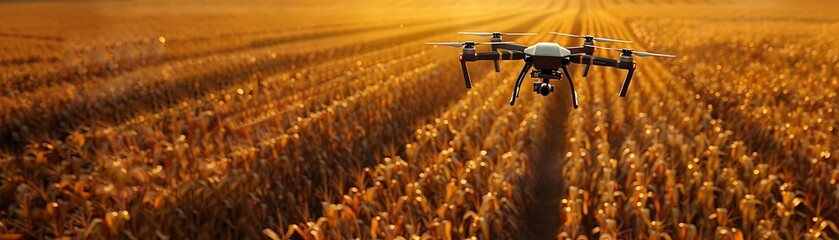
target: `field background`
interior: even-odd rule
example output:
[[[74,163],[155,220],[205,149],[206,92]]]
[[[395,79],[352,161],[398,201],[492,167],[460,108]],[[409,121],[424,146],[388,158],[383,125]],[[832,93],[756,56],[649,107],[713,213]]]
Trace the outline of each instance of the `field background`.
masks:
[[[553,238],[732,239],[794,239],[839,238],[839,75],[839,2],[827,1],[639,0],[535,1],[428,0],[424,1],[199,1],[0,1],[0,239],[38,238],[107,239],[284,239],[395,239],[549,239]],[[639,66],[626,99],[617,96],[625,72],[595,66],[587,78],[580,77],[580,66],[572,66],[581,109],[572,110],[566,83],[557,83],[557,93],[544,98],[531,93],[527,82],[515,108],[507,104],[521,62],[502,62],[502,72],[495,73],[490,62],[470,63],[474,89],[464,89],[455,49],[423,45],[427,41],[489,40],[455,34],[459,31],[538,32],[536,36],[505,38],[525,45],[549,40],[571,47],[583,41],[547,34],[554,31],[632,40],[633,44],[597,44],[603,46],[677,54],[675,59],[635,58]],[[615,54],[597,52],[599,56],[618,58]]]

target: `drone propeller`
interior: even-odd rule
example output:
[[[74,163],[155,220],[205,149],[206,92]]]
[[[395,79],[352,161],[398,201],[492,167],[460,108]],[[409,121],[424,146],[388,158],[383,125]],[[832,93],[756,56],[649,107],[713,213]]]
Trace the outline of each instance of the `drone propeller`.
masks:
[[[487,45],[506,44],[510,44],[513,42],[480,42],[466,41],[464,42],[427,42],[424,44],[432,45],[436,45],[454,47],[458,48],[463,46],[463,54],[460,55],[460,62],[465,83],[466,88],[472,88],[471,81],[468,70],[466,64],[466,60],[463,59],[464,54],[468,54],[475,55],[474,45]]]
[[[578,38],[582,38],[587,40],[585,41],[589,41],[608,42],[615,42],[628,43],[632,43],[632,41],[614,39],[598,37],[596,37],[589,35],[582,36],[582,35],[569,34],[565,33],[553,32],[549,32],[556,35],[558,35],[571,37]]]
[[[673,58],[678,57],[675,55],[665,54],[636,51],[629,49],[620,49],[604,47],[594,46],[597,48],[611,51],[615,51],[623,53],[625,55],[627,55],[631,54],[640,57],[668,57]]]
[[[607,38],[597,37],[590,35],[578,35],[565,33],[555,32],[549,32],[555,35],[568,36],[568,37],[581,38],[585,40],[584,45],[586,47],[597,47],[593,44],[596,42],[612,42],[627,43],[631,43],[632,41],[613,39]],[[588,75],[591,65],[592,64],[586,64],[582,72],[582,76],[585,77]],[[591,52],[584,53],[589,56],[593,56],[593,51]]]
[[[640,57],[651,57],[649,56],[656,57],[665,57],[674,58],[677,56],[675,55],[665,54],[655,53],[643,52],[637,51],[633,51],[633,54]]]
[[[424,44],[432,45],[436,45],[454,47],[459,47],[473,45],[485,45],[506,44],[512,44],[512,42],[473,42],[467,41],[465,42],[427,42]]]
[[[481,36],[486,37],[491,37],[492,42],[502,42],[502,36],[527,36],[538,35],[535,33],[515,33],[493,32],[458,32],[458,34],[469,35]],[[501,72],[499,60],[493,60],[494,68],[496,72]],[[497,51],[498,47],[493,45],[492,47],[492,51]]]
[[[630,69],[628,71],[621,88],[619,95],[621,97],[625,97],[628,90],[629,85],[633,76],[635,69],[635,64],[632,60],[632,55],[643,57],[666,57],[675,58],[675,55],[655,53],[636,51],[629,49],[621,49],[602,47],[594,47],[606,50],[621,52],[621,62],[623,62],[625,58],[632,64]]]
[[[494,32],[458,32],[458,34],[466,35],[485,36],[527,36],[538,35],[535,33],[514,33]]]

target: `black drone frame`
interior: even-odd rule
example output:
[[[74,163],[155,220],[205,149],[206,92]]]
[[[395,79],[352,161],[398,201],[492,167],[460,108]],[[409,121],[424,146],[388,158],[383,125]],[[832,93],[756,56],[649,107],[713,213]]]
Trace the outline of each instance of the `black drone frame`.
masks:
[[[561,80],[563,74],[568,81],[575,110],[579,105],[577,95],[568,66],[573,63],[585,65],[582,74],[586,78],[592,65],[628,70],[618,96],[625,97],[636,68],[633,56],[646,57],[650,56],[665,57],[676,57],[672,55],[635,51],[628,49],[617,49],[594,46],[595,41],[600,42],[615,42],[632,43],[630,41],[596,37],[589,35],[576,35],[563,33],[551,32],[552,34],[585,39],[583,46],[563,47],[555,43],[538,43],[532,46],[527,46],[501,40],[502,35],[518,36],[535,35],[535,33],[468,32],[459,32],[461,34],[493,37],[490,42],[440,42],[427,44],[441,45],[453,47],[463,47],[459,59],[466,87],[473,88],[466,62],[493,61],[496,72],[500,72],[500,61],[511,60],[523,60],[525,64],[517,78],[514,90],[510,100],[510,106],[514,105],[527,72],[534,68],[530,73],[532,78],[542,78],[542,83],[535,82],[532,89],[545,97],[554,91],[554,86],[548,82],[552,79]],[[602,49],[621,52],[620,59],[615,59],[593,56],[596,49]],[[491,45],[492,52],[476,52],[475,45]]]
[[[628,70],[621,89],[620,96],[625,97],[636,67],[631,50],[625,50],[619,60],[593,56],[596,47],[588,45],[588,46],[573,47],[565,48],[571,51],[571,55],[557,61],[556,59],[547,59],[547,57],[535,56],[530,56],[524,53],[524,49],[528,46],[505,42],[495,42],[491,44],[495,51],[487,52],[476,52],[475,47],[478,43],[468,41],[464,43],[463,53],[459,57],[466,87],[471,88],[472,84],[466,62],[470,62],[490,60],[495,62],[509,60],[524,60],[525,64],[522,69],[516,81],[515,88],[510,101],[510,105],[514,105],[517,98],[518,98],[521,86],[527,73],[533,67],[537,68],[530,75],[534,78],[543,78],[543,83],[547,84],[552,79],[561,79],[561,75],[554,70],[547,70],[554,68],[555,65],[559,65],[568,81],[572,96],[574,108],[578,108],[579,105],[576,92],[570,72],[568,68],[570,64],[581,64],[585,65],[585,73],[586,75],[591,65],[610,67]],[[546,95],[554,89],[547,90],[541,94]],[[496,71],[500,71],[500,68],[496,67]]]

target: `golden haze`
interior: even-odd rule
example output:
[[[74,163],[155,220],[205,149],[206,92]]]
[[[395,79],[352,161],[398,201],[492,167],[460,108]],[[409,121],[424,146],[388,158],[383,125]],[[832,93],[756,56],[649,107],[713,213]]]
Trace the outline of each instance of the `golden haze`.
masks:
[[[424,1],[184,1],[9,1],[0,3],[0,230],[0,239],[40,238],[105,239],[261,239],[377,239],[512,239],[589,238],[612,239],[796,239],[839,238],[839,97],[838,8],[831,0],[810,2],[701,0],[485,1],[432,0]],[[571,110],[567,85],[560,81],[556,94],[544,98],[524,90],[515,108],[507,104],[521,62],[505,62],[497,74],[489,62],[469,63],[475,88],[465,91],[457,59],[458,49],[423,45],[426,41],[489,40],[455,34],[459,31],[536,32],[540,35],[504,39],[526,44],[551,40],[567,46],[580,45],[581,40],[546,34],[555,31],[632,40],[632,44],[599,44],[603,46],[677,54],[676,59],[636,58],[639,67],[626,98],[617,97],[624,71],[594,67],[587,78],[580,77],[580,66],[571,66],[580,97],[581,109]],[[597,56],[619,57],[602,50]]]

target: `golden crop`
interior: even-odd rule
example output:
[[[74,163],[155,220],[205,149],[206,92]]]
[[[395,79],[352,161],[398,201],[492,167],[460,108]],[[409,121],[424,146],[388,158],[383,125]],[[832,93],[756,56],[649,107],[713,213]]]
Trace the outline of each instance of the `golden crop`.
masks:
[[[42,238],[101,239],[348,239],[628,239],[839,239],[839,124],[839,76],[839,44],[833,35],[839,28],[834,3],[813,1],[813,5],[774,2],[756,6],[736,2],[700,0],[570,1],[566,2],[372,1],[360,3],[320,0],[301,2],[258,1],[246,3],[221,0],[165,2],[11,2],[0,9],[0,87],[0,239]],[[464,91],[455,49],[422,45],[425,41],[487,40],[453,34],[459,31],[543,32],[510,40],[525,44],[551,40],[571,47],[582,42],[543,33],[557,31],[633,40],[632,44],[607,46],[679,54],[672,60],[637,58],[638,70],[626,99],[617,97],[624,71],[594,67],[586,79],[572,66],[580,98],[580,110],[571,110],[567,83],[559,82],[556,96],[540,97],[524,88],[518,105],[510,108],[508,101],[520,62],[504,62],[499,74],[487,63],[469,63],[475,88]],[[106,9],[127,9],[118,15]],[[597,56],[618,57],[600,51]]]

